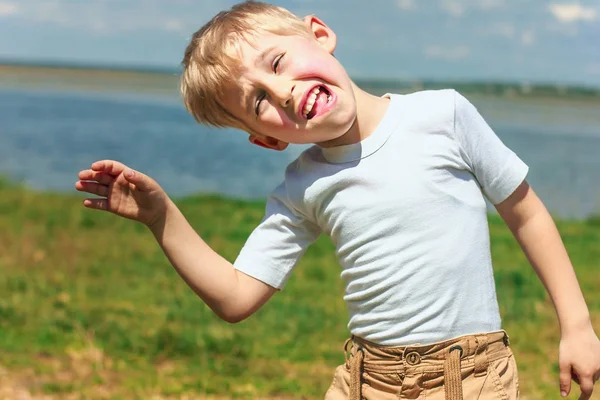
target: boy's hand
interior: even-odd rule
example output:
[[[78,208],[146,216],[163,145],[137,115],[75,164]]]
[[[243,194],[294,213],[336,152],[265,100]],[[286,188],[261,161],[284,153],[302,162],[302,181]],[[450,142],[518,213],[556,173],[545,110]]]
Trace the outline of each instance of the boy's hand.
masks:
[[[89,208],[108,211],[123,217],[141,222],[149,226],[157,222],[165,212],[169,199],[163,189],[151,178],[139,172],[134,171],[118,161],[105,160],[93,163],[90,169],[80,171],[78,175],[80,180],[75,183],[75,188],[80,191],[100,196],[100,198],[89,198],[84,200],[84,206]]]
[[[560,342],[559,353],[560,381],[560,390],[563,397],[567,396],[570,392],[572,379],[580,385],[581,391],[580,400],[587,400],[591,397],[594,385],[600,376],[600,341],[591,327],[579,331],[563,334]]]

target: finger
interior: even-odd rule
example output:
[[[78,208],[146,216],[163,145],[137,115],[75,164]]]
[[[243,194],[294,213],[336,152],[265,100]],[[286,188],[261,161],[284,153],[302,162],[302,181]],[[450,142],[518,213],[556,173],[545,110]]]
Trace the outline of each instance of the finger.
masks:
[[[580,382],[581,394],[578,400],[589,400],[591,397],[593,390],[593,385],[594,385],[592,380],[591,377],[581,378],[580,376],[581,384]]]
[[[85,199],[83,203],[83,205],[87,208],[99,210],[107,210],[108,208],[108,200],[106,199]]]
[[[79,191],[85,192],[103,197],[107,197],[109,192],[108,186],[99,184],[94,182],[84,181],[79,181],[75,183],[75,188]]]
[[[116,176],[120,174],[125,170],[126,166],[122,163],[117,161],[109,160],[103,160],[95,162],[91,165],[91,169],[95,171],[101,171],[113,176]]]
[[[123,174],[126,180],[131,183],[134,184],[137,189],[141,191],[150,191],[156,188],[156,184],[153,179],[144,174],[134,170],[127,168]]]
[[[561,397],[566,397],[570,393],[571,387],[571,376],[572,378],[571,369],[571,364],[560,364],[560,372],[559,376]]]
[[[87,170],[79,171],[78,178],[82,180],[95,181],[105,185],[109,185],[115,178],[111,176],[102,172],[94,171],[89,169]]]

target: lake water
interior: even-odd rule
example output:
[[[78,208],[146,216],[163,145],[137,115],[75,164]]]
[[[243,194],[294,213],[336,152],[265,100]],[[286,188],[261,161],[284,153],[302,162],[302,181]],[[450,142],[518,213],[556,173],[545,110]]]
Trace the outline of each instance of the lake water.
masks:
[[[154,79],[153,84],[134,85],[127,78],[123,84],[99,83],[98,77],[88,78],[97,85],[72,85],[67,76],[60,79],[52,76],[16,79],[5,74],[0,80],[0,173],[33,188],[72,191],[77,172],[96,160],[106,158],[119,160],[154,177],[173,196],[208,192],[246,198],[263,198],[282,179],[284,167],[305,148],[298,147],[279,153],[249,145],[245,135],[237,131],[210,129],[196,124],[184,109],[171,86],[174,77]],[[529,181],[551,211],[559,217],[583,218],[600,211],[600,100],[521,99],[512,97],[467,96],[478,108],[503,141],[530,165]]]

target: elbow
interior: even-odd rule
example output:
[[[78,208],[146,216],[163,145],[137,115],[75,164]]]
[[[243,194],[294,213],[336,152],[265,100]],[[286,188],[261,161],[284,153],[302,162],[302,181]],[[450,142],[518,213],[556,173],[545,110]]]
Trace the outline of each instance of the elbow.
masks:
[[[219,317],[222,319],[226,322],[230,324],[236,324],[241,322],[245,320],[248,316],[248,315],[223,315]]]
[[[275,293],[276,289],[270,287],[261,283],[255,284],[259,281],[250,280],[247,285],[242,285],[243,289],[239,289],[240,286],[232,288],[217,298],[213,298],[211,302],[207,303],[219,318],[231,324],[240,323],[252,315],[261,308],[264,303]]]
[[[236,324],[241,322],[248,318],[253,313],[249,310],[245,310],[240,308],[233,307],[229,308],[226,307],[222,307],[217,309],[213,309],[213,312],[221,319],[226,322],[230,324]]]

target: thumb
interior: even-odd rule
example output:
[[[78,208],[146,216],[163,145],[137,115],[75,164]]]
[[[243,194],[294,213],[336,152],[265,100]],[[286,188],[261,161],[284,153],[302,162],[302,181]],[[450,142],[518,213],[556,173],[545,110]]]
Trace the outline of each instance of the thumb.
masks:
[[[571,385],[571,380],[572,376],[571,371],[571,365],[568,363],[564,364],[560,364],[560,372],[559,376],[561,397],[566,397],[570,393]]]
[[[154,184],[153,180],[146,175],[137,171],[127,168],[123,174],[126,180],[131,183],[135,185],[138,190],[145,191],[149,191],[153,189]]]

